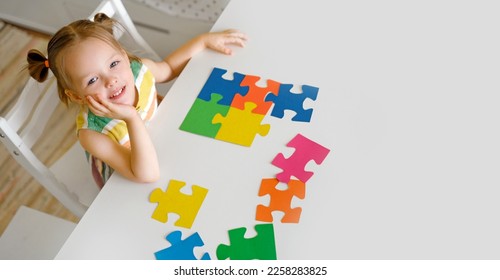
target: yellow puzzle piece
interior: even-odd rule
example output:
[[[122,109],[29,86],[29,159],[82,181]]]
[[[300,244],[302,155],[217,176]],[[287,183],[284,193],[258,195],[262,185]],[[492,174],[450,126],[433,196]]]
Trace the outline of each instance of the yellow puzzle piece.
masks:
[[[222,124],[215,138],[216,139],[246,146],[251,146],[256,134],[263,136],[267,135],[270,129],[270,124],[261,124],[265,116],[260,114],[252,113],[252,111],[257,105],[251,102],[245,102],[245,111],[237,108],[231,107],[225,117],[220,114],[215,115],[212,121],[213,124],[220,123]]]
[[[180,217],[173,225],[186,228],[191,228],[192,225],[203,202],[209,190],[196,185],[192,185],[192,195],[186,195],[180,191],[183,186],[185,186],[185,182],[174,180],[170,180],[169,184],[165,192],[160,188],[155,189],[150,193],[149,201],[158,204],[152,215],[152,218],[161,222],[166,223],[168,220],[168,213],[177,213]]]

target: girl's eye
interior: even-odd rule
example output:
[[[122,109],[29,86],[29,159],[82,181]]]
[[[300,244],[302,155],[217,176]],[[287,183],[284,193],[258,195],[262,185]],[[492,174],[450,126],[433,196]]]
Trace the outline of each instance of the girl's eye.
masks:
[[[112,68],[118,65],[119,61],[113,61],[110,66],[110,68]]]
[[[97,81],[97,77],[94,77],[89,80],[87,85],[91,85]]]

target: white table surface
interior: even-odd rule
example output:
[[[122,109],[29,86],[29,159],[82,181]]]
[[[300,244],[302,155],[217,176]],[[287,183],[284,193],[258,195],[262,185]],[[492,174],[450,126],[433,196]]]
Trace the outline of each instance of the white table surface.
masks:
[[[499,71],[498,6],[495,1],[386,1],[344,1],[232,0],[212,29],[238,28],[251,38],[244,49],[235,48],[235,55],[229,57],[207,51],[193,58],[161,104],[158,114],[149,127],[160,158],[162,173],[160,182],[152,184],[135,184],[115,174],[96,199],[59,253],[57,259],[154,259],[154,252],[170,246],[164,238],[170,231],[181,230],[184,237],[198,231],[205,243],[204,247],[194,249],[197,256],[207,251],[214,260],[217,246],[222,243],[229,244],[227,230],[246,226],[249,239],[254,233],[256,204],[266,204],[266,197],[258,197],[257,193],[261,178],[272,178],[281,170],[270,163],[278,152],[291,153],[285,146],[298,132],[332,150],[322,165],[309,164],[308,168],[316,173],[307,183],[306,199],[292,202],[303,209],[299,224],[281,224],[279,212],[273,217],[278,259],[498,259],[500,255],[499,197],[500,193]],[[271,124],[271,131],[264,138],[258,135],[250,148],[180,131],[179,127],[209,75],[213,66],[290,84],[307,84],[319,87],[318,100],[304,104],[315,109],[310,123],[291,122],[292,112],[281,119],[267,115],[263,122]],[[170,179],[185,181],[189,192],[192,184],[210,189],[191,229],[174,227],[175,215],[165,224],[150,218],[156,206],[148,201],[149,193],[156,187],[166,188]]]

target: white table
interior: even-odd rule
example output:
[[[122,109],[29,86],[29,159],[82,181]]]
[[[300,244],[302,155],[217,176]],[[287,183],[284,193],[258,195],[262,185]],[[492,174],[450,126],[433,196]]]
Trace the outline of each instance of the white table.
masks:
[[[277,212],[274,223],[278,259],[498,259],[500,255],[500,227],[498,221],[500,213],[500,147],[499,40],[496,32],[499,23],[495,1],[417,1],[411,4],[394,1],[254,1],[232,0],[212,29],[237,28],[247,33],[250,39],[245,49],[235,48],[234,56],[228,57],[208,51],[193,58],[176,82],[161,105],[157,116],[149,127],[160,158],[162,174],[158,184],[134,184],[115,174],[96,199],[59,253],[57,259],[154,259],[153,253],[169,246],[164,238],[170,231],[181,230],[184,238],[197,231],[201,236],[206,246],[194,249],[197,256],[207,251],[214,260],[218,244],[229,244],[228,229],[247,227],[249,239],[254,233],[256,204],[266,204],[266,198],[257,195],[261,178],[273,178],[280,170],[270,163],[278,152],[292,154],[285,146],[298,132],[332,150],[321,166],[313,163],[307,167],[316,173],[307,183],[306,199],[293,201],[293,205],[303,207],[299,224],[282,224]],[[209,75],[213,66],[291,84],[307,84],[319,87],[318,100],[304,104],[315,109],[310,123],[291,122],[292,112],[282,119],[266,116],[263,122],[272,125],[269,134],[264,137],[257,135],[251,147],[245,147],[181,131],[179,127]],[[184,229],[173,225],[177,217],[171,215],[165,224],[150,218],[156,206],[148,201],[149,193],[158,186],[165,190],[170,179],[185,181],[189,192],[192,184],[210,189],[192,228]]]

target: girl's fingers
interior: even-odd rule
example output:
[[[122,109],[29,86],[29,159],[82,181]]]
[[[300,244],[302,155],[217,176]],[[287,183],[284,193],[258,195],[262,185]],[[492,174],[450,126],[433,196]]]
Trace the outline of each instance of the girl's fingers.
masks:
[[[102,101],[91,96],[87,96],[87,100],[90,108],[93,113],[99,116],[103,116],[109,113],[109,109],[107,107]]]
[[[234,32],[236,33],[232,33],[228,34],[232,37],[240,39],[238,40],[247,41],[248,39],[248,38],[246,34],[239,32]]]
[[[224,32],[225,34],[225,36],[229,42],[233,43],[237,43],[241,45],[243,44],[243,42],[248,40],[248,39],[247,35],[243,33],[236,30],[228,30]]]
[[[226,40],[226,44],[233,44],[238,45],[242,47],[246,46],[245,45],[244,42],[245,41],[240,38],[236,37],[230,37],[230,38]]]

